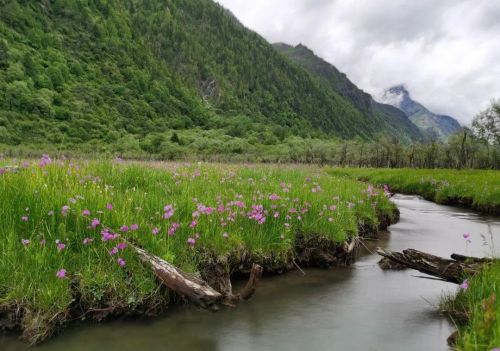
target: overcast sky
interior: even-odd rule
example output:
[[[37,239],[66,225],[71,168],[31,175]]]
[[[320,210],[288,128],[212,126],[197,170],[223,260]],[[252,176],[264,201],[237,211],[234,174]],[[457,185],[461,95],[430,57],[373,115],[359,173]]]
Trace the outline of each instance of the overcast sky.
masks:
[[[260,34],[271,42],[281,41],[294,45],[301,43],[307,46],[346,74],[358,86],[376,97],[386,88],[398,84],[404,84],[409,90],[412,97],[425,105],[433,112],[452,115],[464,123],[468,123],[477,112],[486,107],[492,97],[500,98],[500,0],[217,0],[234,13],[244,25]]]

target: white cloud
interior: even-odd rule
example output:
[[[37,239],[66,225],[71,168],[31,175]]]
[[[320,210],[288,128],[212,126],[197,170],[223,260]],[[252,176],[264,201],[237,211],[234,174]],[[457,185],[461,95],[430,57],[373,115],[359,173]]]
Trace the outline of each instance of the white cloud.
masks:
[[[295,45],[302,43],[346,73],[351,80],[364,90],[377,97],[383,89],[396,84],[406,84],[413,98],[437,113],[452,115],[464,123],[468,123],[479,110],[484,109],[492,98],[500,98],[500,1],[484,0],[420,0],[416,1],[396,0],[217,0],[224,6],[231,10],[244,25],[262,35],[270,42],[280,41]]]

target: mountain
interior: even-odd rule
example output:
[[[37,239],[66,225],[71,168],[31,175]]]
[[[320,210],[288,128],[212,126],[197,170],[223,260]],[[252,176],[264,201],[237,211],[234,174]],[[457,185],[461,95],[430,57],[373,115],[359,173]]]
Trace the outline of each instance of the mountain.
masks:
[[[274,47],[294,62],[307,70],[331,89],[349,101],[370,120],[375,121],[393,136],[397,137],[404,142],[414,141],[422,138],[420,131],[412,124],[401,110],[390,105],[378,103],[371,96],[360,89],[353,83],[348,78],[345,74],[339,71],[336,67],[319,57],[311,50],[304,45],[300,44],[295,47],[284,43],[274,43]]]
[[[363,103],[338,90],[326,89],[323,81],[282,55],[260,36],[244,27],[229,11],[210,0],[94,0],[88,1],[50,0],[6,0],[0,3],[0,144],[15,145],[53,145],[62,150],[88,145],[93,150],[142,150],[156,153],[173,136],[173,130],[194,131],[182,142],[193,143],[201,150],[217,144],[222,139],[237,143],[272,143],[287,136],[352,138],[358,136],[368,140],[380,134],[413,138],[413,133],[394,123],[398,116],[383,122],[386,112],[366,113]]]
[[[415,125],[429,138],[437,138],[442,140],[446,140],[451,135],[462,129],[457,120],[449,116],[436,114],[430,111],[421,104],[411,99],[409,92],[404,86],[399,85],[390,88],[385,91],[381,98],[382,102],[392,105],[402,110]]]

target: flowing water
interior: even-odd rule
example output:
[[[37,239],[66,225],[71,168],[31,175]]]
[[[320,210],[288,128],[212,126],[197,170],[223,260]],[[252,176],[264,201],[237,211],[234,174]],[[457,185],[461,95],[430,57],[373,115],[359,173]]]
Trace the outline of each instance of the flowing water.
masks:
[[[382,271],[376,264],[380,257],[365,251],[351,267],[328,270],[307,270],[305,276],[297,271],[280,276],[264,279],[256,294],[250,301],[241,303],[236,309],[226,309],[213,313],[190,307],[172,308],[164,317],[142,321],[117,321],[96,325],[75,325],[54,339],[34,349],[42,351],[85,350],[127,351],[132,350],[354,350],[447,350],[446,339],[454,329],[452,323],[437,312],[436,305],[443,294],[456,292],[455,285],[434,280],[417,278],[422,275],[415,271]],[[377,241],[368,243],[368,249],[380,246],[395,250],[414,248],[445,257],[453,252],[480,256],[493,254],[494,244],[500,245],[500,219],[489,218],[461,209],[437,205],[414,196],[397,195],[394,199],[401,211],[401,220]],[[25,346],[12,336],[0,336],[0,351],[24,350]],[[466,243],[462,235],[466,232],[471,233],[471,243]]]

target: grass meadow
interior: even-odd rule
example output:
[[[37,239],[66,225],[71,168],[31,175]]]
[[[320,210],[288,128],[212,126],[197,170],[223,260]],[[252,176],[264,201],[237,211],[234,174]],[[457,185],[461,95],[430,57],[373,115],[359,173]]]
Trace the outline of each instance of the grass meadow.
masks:
[[[19,318],[26,340],[36,341],[49,335],[56,324],[74,317],[71,311],[76,309],[85,313],[104,311],[140,311],[145,307],[168,305],[170,293],[160,289],[149,267],[145,267],[127,246],[127,242],[133,242],[150,252],[189,272],[198,272],[209,254],[213,257],[237,257],[247,252],[256,263],[274,262],[281,263],[290,262],[294,256],[294,246],[297,235],[324,237],[338,244],[358,235],[358,227],[367,225],[376,228],[381,214],[392,215],[395,207],[381,191],[359,181],[328,175],[321,168],[304,166],[193,164],[167,163],[126,163],[120,160],[108,161],[86,161],[52,160],[47,154],[39,161],[0,160],[0,312],[21,311]]]
[[[338,168],[329,170],[330,174],[338,176],[347,176],[351,178],[368,181],[374,184],[380,185],[389,184],[392,191],[413,194],[417,194],[437,203],[460,205],[487,213],[500,215],[500,171],[490,170],[463,170],[441,169],[386,169],[364,168],[348,168],[342,169]]]

